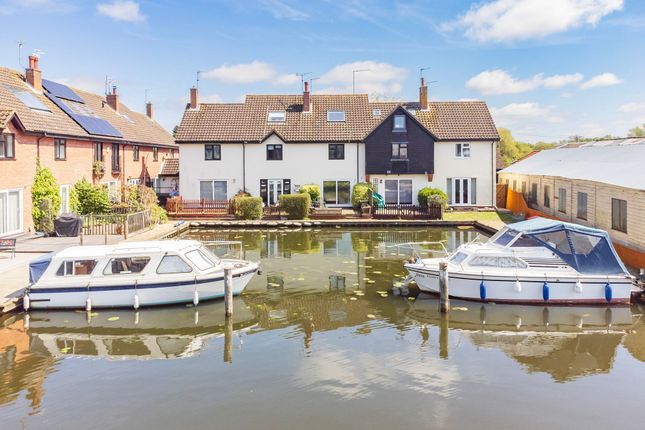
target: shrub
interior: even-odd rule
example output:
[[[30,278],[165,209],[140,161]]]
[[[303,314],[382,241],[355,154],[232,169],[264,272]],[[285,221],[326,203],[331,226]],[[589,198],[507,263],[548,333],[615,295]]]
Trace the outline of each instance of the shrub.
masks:
[[[321,191],[319,186],[315,184],[306,184],[302,186],[301,186],[299,190],[299,193],[304,194],[304,193],[309,194],[312,203],[319,203],[321,198]]]
[[[429,187],[425,187],[420,189],[418,193],[418,201],[420,206],[426,208],[430,205],[439,205],[445,208],[447,205],[447,201],[448,199],[446,193],[439,189]]]
[[[77,212],[82,215],[89,214],[105,214],[111,212],[112,204],[109,198],[106,186],[94,185],[83,178],[73,186],[73,192],[76,196],[78,204],[77,205]]]
[[[235,214],[236,218],[240,219],[249,220],[254,220],[261,219],[263,214],[263,203],[262,198],[258,197],[250,197],[242,196],[234,199],[235,205]]]
[[[369,200],[369,192],[374,189],[372,183],[358,183],[353,186],[351,199],[353,208],[356,210],[361,210],[361,203]]]
[[[159,205],[155,204],[155,205],[150,207],[151,213],[151,218],[154,224],[164,223],[168,221],[168,218],[167,211]]]
[[[35,227],[41,227],[41,222],[46,218],[44,216],[58,213],[61,203],[58,184],[50,169],[41,166],[40,161],[37,160],[35,177],[31,192],[32,198],[32,216]],[[49,202],[44,203],[45,199]],[[46,211],[42,209],[45,207]]]
[[[305,193],[301,194],[284,194],[279,197],[279,203],[280,209],[288,213],[288,219],[303,219],[307,217],[309,213],[309,209],[311,205],[311,199],[309,193]]]

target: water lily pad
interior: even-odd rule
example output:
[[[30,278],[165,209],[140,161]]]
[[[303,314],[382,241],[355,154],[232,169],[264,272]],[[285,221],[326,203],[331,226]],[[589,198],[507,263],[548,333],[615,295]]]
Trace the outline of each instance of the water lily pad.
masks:
[[[384,297],[388,297],[388,294],[386,293],[382,293],[384,294],[380,294],[380,296],[386,298]]]
[[[382,272],[380,271],[373,271],[370,273],[375,274],[382,274]]]
[[[371,314],[367,314],[367,318],[373,319],[376,318],[375,315]]]
[[[60,349],[60,352],[64,354],[68,353],[71,349],[68,347],[64,347]]]
[[[365,293],[362,291],[355,291],[354,294],[358,296],[363,296]]]
[[[116,316],[112,316],[114,317],[110,317],[106,320],[111,321],[116,321],[120,319],[120,317]]]
[[[350,300],[354,301],[359,299],[356,298],[358,297],[350,297]]]
[[[409,299],[407,300],[413,301],[417,298],[411,296],[407,298]]]
[[[387,291],[386,291],[380,290],[382,291],[376,291],[377,294],[387,294]]]
[[[466,307],[451,307],[451,310],[466,311],[469,309]]]
[[[91,317],[95,317],[99,315],[99,313],[97,312],[90,312],[88,315]]]
[[[305,278],[301,277],[296,279],[299,281],[305,281]]]
[[[369,284],[373,284],[377,282],[373,280],[372,280],[368,280],[367,283]]]

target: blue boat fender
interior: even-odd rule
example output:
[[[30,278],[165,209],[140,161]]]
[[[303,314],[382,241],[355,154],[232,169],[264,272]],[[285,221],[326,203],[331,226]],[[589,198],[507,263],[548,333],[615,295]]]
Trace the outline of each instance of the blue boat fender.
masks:
[[[480,284],[480,299],[484,301],[486,300],[486,287],[484,281],[482,280]]]
[[[543,292],[542,290],[543,295],[543,299],[548,302],[550,293],[548,283],[545,281],[543,284]]]
[[[612,301],[612,297],[613,293],[611,284],[608,281],[605,286],[605,297],[607,302],[609,303]]]

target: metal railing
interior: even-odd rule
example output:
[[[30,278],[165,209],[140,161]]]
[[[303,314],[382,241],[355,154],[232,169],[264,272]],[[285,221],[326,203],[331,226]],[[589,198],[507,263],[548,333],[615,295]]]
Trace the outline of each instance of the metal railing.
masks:
[[[82,229],[83,235],[121,235],[127,238],[129,234],[134,233],[149,227],[153,224],[151,210],[147,210],[131,213],[94,214],[82,215]]]

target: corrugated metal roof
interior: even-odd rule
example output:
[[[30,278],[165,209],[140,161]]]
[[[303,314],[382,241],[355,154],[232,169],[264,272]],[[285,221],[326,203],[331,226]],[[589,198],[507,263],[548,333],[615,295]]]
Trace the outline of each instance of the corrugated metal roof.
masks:
[[[564,147],[542,151],[532,156],[517,162],[504,169],[500,173],[549,176],[554,176],[566,178],[599,182],[634,189],[645,190],[645,170],[643,166],[645,159],[645,139],[618,139],[585,143],[577,147]]]

